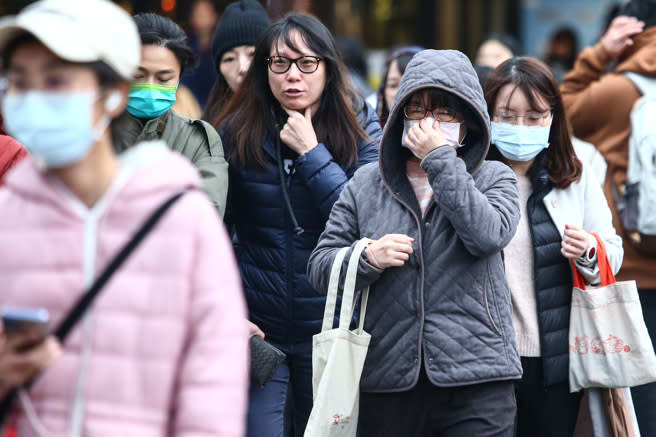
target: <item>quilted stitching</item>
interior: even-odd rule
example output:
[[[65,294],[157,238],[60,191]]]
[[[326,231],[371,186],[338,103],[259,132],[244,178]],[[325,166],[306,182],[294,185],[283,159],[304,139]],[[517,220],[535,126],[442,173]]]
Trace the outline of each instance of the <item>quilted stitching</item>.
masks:
[[[489,122],[480,85],[468,59],[460,52],[427,50],[416,55],[407,69],[389,121],[385,127],[378,166],[366,166],[358,171],[333,207],[330,218],[309,263],[309,280],[317,290],[326,289],[331,263],[337,249],[364,237],[376,239],[388,233],[403,233],[415,238],[414,252],[404,267],[387,269],[383,273],[361,266],[358,286],[372,284],[365,327],[372,337],[361,385],[364,391],[396,391],[411,388],[418,376],[422,351],[430,380],[441,387],[517,378],[522,374],[515,344],[509,291],[506,283],[500,251],[511,239],[519,218],[519,201],[514,174],[501,163],[483,162],[489,143]],[[400,145],[399,110],[406,98],[416,90],[425,87],[441,88],[452,92],[469,104],[476,117],[482,134],[469,144],[461,160],[453,148],[441,148],[429,154],[422,163],[435,194],[426,216],[422,218],[404,170],[406,156]]]

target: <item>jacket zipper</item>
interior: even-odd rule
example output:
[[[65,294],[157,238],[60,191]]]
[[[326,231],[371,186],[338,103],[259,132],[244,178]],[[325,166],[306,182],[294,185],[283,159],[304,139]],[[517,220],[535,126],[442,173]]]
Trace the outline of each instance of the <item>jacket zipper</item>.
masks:
[[[424,271],[423,248],[423,240],[422,225],[420,220],[412,209],[397,193],[390,189],[393,198],[409,210],[414,217],[418,228],[418,244],[420,271],[420,318],[418,346],[419,358],[416,358],[417,367],[418,373],[422,364],[420,359],[422,355],[427,359],[424,349],[423,344],[424,312],[425,314],[424,305]]]

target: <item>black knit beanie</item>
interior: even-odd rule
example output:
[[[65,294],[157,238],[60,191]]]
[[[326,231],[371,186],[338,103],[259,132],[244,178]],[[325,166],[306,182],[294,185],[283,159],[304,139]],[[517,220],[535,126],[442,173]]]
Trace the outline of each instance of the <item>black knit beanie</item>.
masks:
[[[262,32],[270,25],[270,21],[265,10],[257,0],[241,0],[227,5],[213,36],[212,50],[217,72],[219,72],[219,68],[222,55],[227,51],[235,47],[243,45],[254,45]]]

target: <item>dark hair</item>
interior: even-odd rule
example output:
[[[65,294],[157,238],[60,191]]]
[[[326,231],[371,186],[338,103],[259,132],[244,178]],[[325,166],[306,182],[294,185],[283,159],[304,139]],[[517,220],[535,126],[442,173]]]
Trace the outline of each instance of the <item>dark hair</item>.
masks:
[[[578,54],[578,38],[575,30],[568,26],[564,26],[555,30],[550,38],[545,59],[545,63],[551,67],[551,63],[558,62],[563,63],[565,68],[568,70],[572,68]],[[570,50],[565,58],[554,52],[554,45],[558,44],[564,44],[568,46]]]
[[[227,104],[234,94],[234,93],[228,84],[225,78],[221,72],[218,72],[213,85],[208,95],[207,102],[202,114],[201,119],[211,123],[218,119],[222,110]]]
[[[619,11],[619,15],[634,17],[645,23],[645,29],[656,25],[656,1],[652,0],[631,0],[623,6]]]
[[[385,100],[384,95],[390,68],[393,62],[396,62],[400,75],[403,75],[408,64],[414,55],[423,49],[423,47],[415,46],[405,46],[394,50],[388,55],[385,61],[383,73],[377,95],[378,99],[376,108],[378,117],[382,127],[386,124],[389,114],[390,108]]]
[[[498,94],[505,85],[511,84],[515,87],[513,91],[520,90],[525,94],[532,108],[537,111],[544,111],[537,104],[538,95],[548,103],[553,116],[549,137],[549,147],[542,152],[545,156],[543,161],[551,182],[557,188],[566,189],[571,183],[580,179],[582,172],[582,164],[575,154],[571,140],[570,133],[562,99],[556,79],[548,66],[538,59],[527,57],[516,57],[508,60],[499,65],[489,77],[485,87],[484,94],[491,120],[496,108]],[[490,147],[488,159],[501,160],[501,156],[496,147]],[[530,170],[531,175],[537,170],[536,164],[542,163],[542,159],[536,159]]]
[[[368,70],[365,55],[365,48],[361,40],[351,37],[341,37],[336,40],[337,47],[345,65],[349,69],[364,77],[368,75]]]
[[[175,56],[180,64],[181,74],[188,68],[194,67],[196,63],[196,56],[192,48],[189,46],[185,32],[173,21],[169,18],[158,15],[154,13],[140,13],[133,17],[138,29],[140,36],[143,45],[154,45],[164,47],[170,50]]]
[[[326,80],[318,112],[312,116],[318,140],[325,143],[330,150],[336,162],[343,166],[351,164],[357,160],[357,143],[368,136],[357,121],[356,112],[364,107],[364,102],[356,96],[337,50],[335,41],[331,33],[318,19],[306,14],[292,13],[275,23],[266,30],[258,41],[251,66],[244,80],[248,86],[241,86],[218,118],[213,124],[219,131],[229,122],[231,147],[228,153],[229,163],[236,163],[244,167],[256,167],[263,168],[268,165],[261,147],[263,139],[269,134],[277,135],[276,126],[281,124],[287,117],[279,103],[273,96],[268,80],[268,68],[266,59],[270,54],[271,48],[282,42],[293,50],[300,51],[290,36],[297,31],[304,43],[322,58],[321,62],[325,64]]]

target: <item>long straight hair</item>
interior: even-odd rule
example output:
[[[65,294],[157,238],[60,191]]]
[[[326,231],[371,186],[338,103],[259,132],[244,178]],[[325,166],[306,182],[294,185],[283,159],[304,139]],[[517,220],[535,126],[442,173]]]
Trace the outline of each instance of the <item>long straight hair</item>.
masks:
[[[358,98],[353,90],[338,52],[334,38],[326,27],[317,19],[309,15],[293,13],[267,28],[256,44],[253,60],[242,85],[213,124],[218,131],[229,125],[230,146],[227,156],[229,162],[245,168],[266,168],[269,164],[262,150],[262,143],[267,135],[278,135],[277,126],[283,125],[287,115],[273,95],[268,82],[268,67],[266,59],[270,54],[271,48],[283,43],[293,50],[299,52],[292,38],[294,33],[298,33],[305,44],[322,58],[321,62],[325,63],[326,81],[318,111],[313,116],[313,123],[318,140],[327,146],[336,162],[344,168],[357,160],[358,142],[368,137],[357,119],[356,111],[364,107],[364,101]]]
[[[582,174],[582,164],[576,155],[571,140],[570,131],[557,81],[548,66],[537,59],[528,57],[516,57],[503,62],[492,72],[485,85],[484,94],[491,120],[496,109],[498,93],[505,85],[512,84],[516,88],[512,91],[520,90],[525,94],[532,109],[536,111],[544,111],[537,103],[538,96],[545,100],[548,104],[553,117],[549,137],[549,147],[540,154],[545,154],[544,159],[536,159],[530,171],[534,171],[534,167],[543,163],[549,175],[549,179],[556,188],[565,189],[573,182],[579,180]],[[487,158],[500,160],[500,154],[495,147],[491,147]]]

